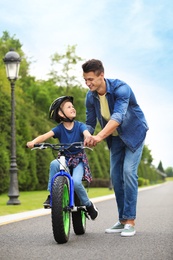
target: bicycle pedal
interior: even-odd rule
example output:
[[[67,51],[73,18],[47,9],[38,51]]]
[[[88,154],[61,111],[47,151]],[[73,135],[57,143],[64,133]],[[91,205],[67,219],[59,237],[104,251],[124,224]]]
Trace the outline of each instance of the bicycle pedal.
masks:
[[[50,209],[52,207],[45,205],[44,204],[44,209]]]

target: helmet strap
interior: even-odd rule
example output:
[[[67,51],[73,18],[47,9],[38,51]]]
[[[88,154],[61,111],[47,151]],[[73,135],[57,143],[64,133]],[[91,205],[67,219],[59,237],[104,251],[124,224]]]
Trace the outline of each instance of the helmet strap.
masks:
[[[67,117],[61,108],[58,109],[63,113],[63,114],[65,117],[66,118],[61,117],[61,120],[65,122],[73,122],[75,118],[71,119]]]

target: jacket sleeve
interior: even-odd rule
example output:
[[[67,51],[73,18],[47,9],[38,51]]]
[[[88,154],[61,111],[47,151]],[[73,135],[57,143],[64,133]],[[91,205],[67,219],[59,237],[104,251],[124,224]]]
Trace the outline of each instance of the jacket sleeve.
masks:
[[[93,103],[93,99],[92,94],[91,96],[89,91],[86,97],[86,123],[88,130],[91,134],[93,134],[96,126],[97,120],[97,118],[95,108]]]
[[[124,117],[127,112],[128,106],[129,106],[130,98],[131,91],[129,86],[127,84],[123,84],[116,89],[114,93],[114,103],[113,110],[111,115],[111,119],[117,121],[120,125],[123,121]]]

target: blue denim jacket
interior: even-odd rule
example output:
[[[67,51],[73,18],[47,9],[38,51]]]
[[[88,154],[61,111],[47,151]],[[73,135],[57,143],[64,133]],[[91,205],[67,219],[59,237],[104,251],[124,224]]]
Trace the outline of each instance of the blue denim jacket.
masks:
[[[144,141],[148,127],[145,117],[141,109],[137,103],[135,96],[131,88],[124,82],[117,79],[105,79],[107,92],[106,93],[106,97],[108,101],[110,113],[111,115],[111,119],[116,121],[120,124],[117,129],[119,136],[124,143],[134,152],[141,144]],[[93,134],[96,126],[97,118],[102,128],[106,125],[107,121],[102,117],[100,107],[100,103],[98,95],[96,91],[92,92],[88,91],[86,98],[86,123],[89,131]],[[109,149],[111,145],[111,140],[112,136],[106,137]]]

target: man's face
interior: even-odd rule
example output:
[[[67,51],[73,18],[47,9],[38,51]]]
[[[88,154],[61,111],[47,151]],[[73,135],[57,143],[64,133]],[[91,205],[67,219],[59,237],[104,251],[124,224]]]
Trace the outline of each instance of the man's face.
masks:
[[[102,73],[98,76],[93,72],[89,72],[87,73],[83,73],[83,77],[87,86],[89,87],[90,91],[98,91],[101,86],[104,82],[104,73]]]

